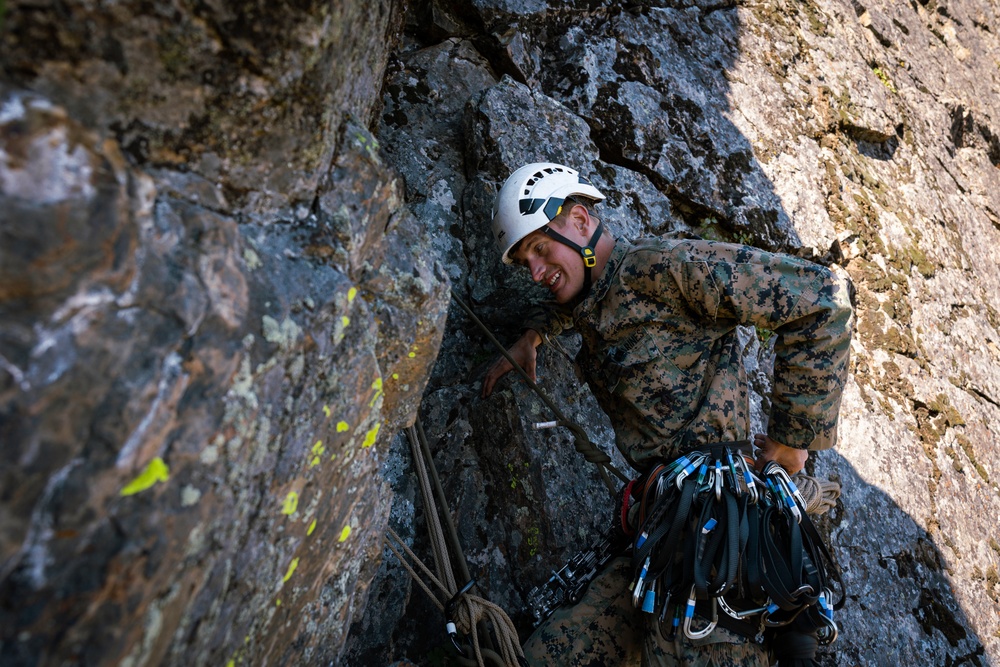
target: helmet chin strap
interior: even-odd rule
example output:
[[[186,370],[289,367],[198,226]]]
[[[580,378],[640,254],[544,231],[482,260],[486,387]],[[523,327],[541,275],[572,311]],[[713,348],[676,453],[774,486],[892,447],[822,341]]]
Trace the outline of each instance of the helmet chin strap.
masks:
[[[599,222],[591,238],[586,246],[581,246],[562,235],[556,232],[547,225],[540,230],[551,238],[577,251],[581,255],[584,265],[584,281],[582,290],[580,296],[582,297],[588,293],[592,284],[592,269],[597,264],[595,249],[603,231],[603,222]]]

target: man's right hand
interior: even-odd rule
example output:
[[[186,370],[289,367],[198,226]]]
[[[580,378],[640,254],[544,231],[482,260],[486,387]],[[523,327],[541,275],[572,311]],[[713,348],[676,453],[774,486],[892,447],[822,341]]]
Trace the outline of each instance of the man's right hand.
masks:
[[[528,375],[532,381],[536,382],[536,359],[537,355],[536,348],[542,341],[541,337],[534,329],[527,329],[514,345],[508,349],[508,353]],[[491,367],[484,378],[481,394],[482,398],[490,396],[498,380],[513,369],[512,364],[502,355]]]

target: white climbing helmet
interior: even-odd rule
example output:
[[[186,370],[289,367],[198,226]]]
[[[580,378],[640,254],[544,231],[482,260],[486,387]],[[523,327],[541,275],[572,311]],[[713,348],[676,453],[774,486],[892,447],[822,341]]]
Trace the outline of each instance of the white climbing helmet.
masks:
[[[579,195],[595,201],[605,200],[605,196],[576,170],[559,164],[545,162],[528,164],[518,169],[510,175],[500,190],[494,202],[492,224],[494,237],[501,252],[503,262],[507,264],[514,263],[509,253],[512,247],[531,232],[543,228],[560,213],[565,199],[574,195]]]

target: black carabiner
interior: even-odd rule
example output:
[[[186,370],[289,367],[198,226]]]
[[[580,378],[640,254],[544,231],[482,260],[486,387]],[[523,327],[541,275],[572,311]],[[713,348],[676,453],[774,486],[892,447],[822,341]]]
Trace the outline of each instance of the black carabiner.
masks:
[[[452,598],[445,603],[444,607],[444,611],[446,619],[446,631],[456,649],[462,657],[466,657],[464,649],[461,646],[458,639],[457,627],[452,618],[453,612],[461,597],[477,584],[475,579],[470,579]]]

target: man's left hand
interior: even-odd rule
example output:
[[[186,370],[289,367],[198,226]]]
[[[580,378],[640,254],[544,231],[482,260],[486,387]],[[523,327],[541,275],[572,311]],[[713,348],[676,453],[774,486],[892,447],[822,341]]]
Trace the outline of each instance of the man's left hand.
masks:
[[[780,465],[790,474],[794,474],[802,470],[808,457],[808,450],[792,448],[772,439],[768,435],[756,434],[754,438],[754,443],[758,450],[755,467],[760,471],[770,461],[775,461]]]

